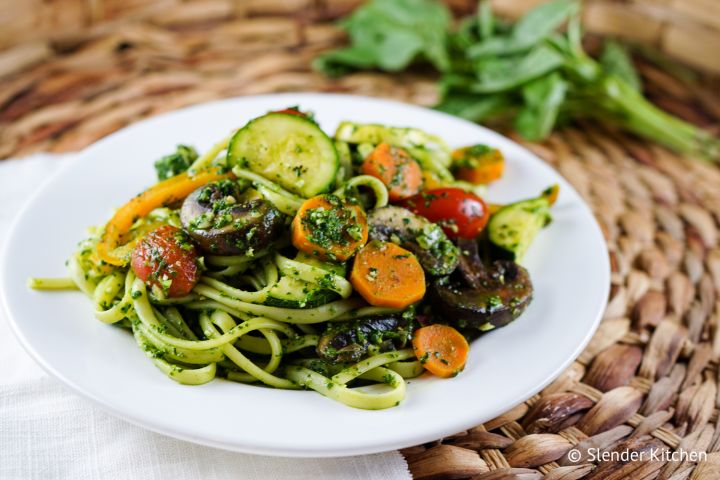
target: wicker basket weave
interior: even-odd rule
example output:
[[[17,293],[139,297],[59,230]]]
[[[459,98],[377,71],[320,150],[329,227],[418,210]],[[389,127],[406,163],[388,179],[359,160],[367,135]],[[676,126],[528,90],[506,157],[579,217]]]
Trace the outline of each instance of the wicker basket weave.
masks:
[[[360,0],[290,0],[283,2],[260,0],[215,0],[195,1],[169,0],[25,0],[0,0],[0,49],[21,44],[30,57],[42,58],[48,53],[44,47],[47,41],[61,41],[93,27],[151,17],[165,25],[188,22],[225,20],[238,15],[292,14],[324,4],[331,4],[331,8],[349,9]],[[589,31],[654,46],[671,56],[690,65],[715,73],[720,72],[720,3],[716,0],[586,0],[584,23]],[[492,0],[497,12],[514,18],[544,0]],[[475,3],[464,0],[450,0],[449,3],[462,10]]]
[[[555,133],[545,144],[525,144],[562,173],[592,206],[610,247],[613,270],[611,295],[601,328],[577,361],[544,391],[493,420],[457,435],[403,451],[416,478],[540,479],[720,479],[720,431],[718,409],[718,362],[720,351],[720,168],[682,158],[659,147],[593,124],[580,124]],[[429,106],[437,99],[432,77],[424,72],[392,76],[363,72],[332,81],[311,71],[308,64],[316,53],[345,41],[332,22],[358,4],[357,0],[192,0],[84,0],[0,0],[0,73],[0,158],[42,151],[76,150],[138,119],[191,104],[232,96],[280,91],[338,91],[388,97]],[[720,72],[720,3],[716,0],[587,0],[585,22],[590,30],[652,45],[705,73],[699,74],[678,66],[636,59],[648,96],[667,110],[718,133],[720,122],[720,82],[707,72]],[[707,451],[706,461],[589,462],[586,455],[573,463],[566,455],[574,447],[585,453],[590,449],[648,451],[653,448]],[[498,10],[512,17],[537,0],[494,0]],[[471,11],[475,0],[448,1],[459,12]]]

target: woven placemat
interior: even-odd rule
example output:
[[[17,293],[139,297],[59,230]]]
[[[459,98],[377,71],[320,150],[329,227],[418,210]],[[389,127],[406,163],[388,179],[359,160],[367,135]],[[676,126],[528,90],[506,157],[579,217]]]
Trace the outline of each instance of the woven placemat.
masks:
[[[415,478],[539,479],[720,478],[720,434],[718,410],[718,374],[720,302],[720,168],[680,157],[662,149],[590,123],[562,130],[543,144],[525,144],[567,178],[590,204],[604,232],[612,257],[612,291],[603,321],[595,337],[575,363],[544,391],[495,419],[455,436],[403,450]],[[356,2],[320,2],[308,0],[230,2],[207,0],[139,11],[121,20],[101,22],[88,29],[66,32],[42,44],[26,43],[0,54],[0,158],[45,151],[75,151],[136,120],[187,105],[232,96],[284,91],[334,91],[386,97],[429,106],[437,99],[432,77],[427,74],[388,75],[363,73],[332,81],[310,71],[309,63],[316,53],[344,41],[332,22]],[[650,97],[679,116],[717,131],[720,114],[717,80],[696,77],[689,83],[649,63],[637,61]],[[652,459],[644,461],[591,461],[590,450],[648,452],[654,448],[706,452],[703,461]],[[579,460],[568,456],[573,447],[581,453]]]

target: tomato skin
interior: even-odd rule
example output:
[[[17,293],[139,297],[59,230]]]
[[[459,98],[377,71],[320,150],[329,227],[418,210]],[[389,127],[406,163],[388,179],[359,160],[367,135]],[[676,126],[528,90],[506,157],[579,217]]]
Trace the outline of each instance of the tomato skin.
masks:
[[[181,297],[189,294],[199,280],[201,272],[198,266],[198,252],[197,248],[183,231],[170,225],[164,225],[150,232],[138,242],[132,254],[131,265],[136,276],[150,286],[155,286],[163,290],[168,297]]]
[[[419,215],[441,226],[449,238],[464,238],[471,239],[476,238],[485,227],[489,219],[489,210],[485,202],[478,196],[458,188],[438,188],[422,192],[404,201],[401,205]]]
[[[270,113],[278,113],[292,115],[299,116],[307,119],[307,115],[299,110],[297,107],[289,107],[284,109],[273,111]]]

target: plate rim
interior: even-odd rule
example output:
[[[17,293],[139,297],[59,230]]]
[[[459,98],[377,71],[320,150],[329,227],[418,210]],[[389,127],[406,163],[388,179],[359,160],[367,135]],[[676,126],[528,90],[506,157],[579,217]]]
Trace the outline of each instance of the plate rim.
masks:
[[[72,158],[45,179],[24,202],[11,221],[0,257],[0,302],[14,336],[29,355],[43,370],[76,393],[112,415],[139,427],[181,440],[230,451],[260,455],[305,458],[322,458],[360,455],[384,452],[432,441],[485,422],[519,405],[551,383],[574,362],[593,337],[603,317],[607,300],[601,306],[596,313],[591,326],[569,356],[539,383],[525,389],[521,399],[515,404],[496,408],[479,416],[465,416],[460,420],[445,424],[443,429],[420,435],[408,434],[406,442],[400,444],[396,442],[384,443],[380,440],[374,444],[327,451],[308,449],[273,449],[238,443],[213,440],[205,436],[201,438],[139,417],[132,413],[115,408],[64,375],[43,358],[27,339],[15,317],[12,313],[5,283],[10,276],[5,266],[10,254],[12,241],[27,212],[34,205],[37,198],[68,169],[116,137],[132,130],[144,128],[148,124],[182,113],[246,99],[274,99],[293,98],[297,100],[297,96],[328,97],[383,103],[412,110],[427,110],[455,121],[464,121],[482,130],[484,134],[512,144],[526,155],[534,158],[541,167],[562,178],[579,200],[578,204],[592,220],[593,234],[599,237],[602,250],[594,253],[600,257],[604,265],[602,298],[607,299],[610,291],[611,269],[608,246],[595,216],[585,200],[562,174],[531,151],[512,139],[481,125],[429,108],[396,100],[360,95],[301,91],[231,97],[192,105],[143,119],[126,126],[100,139],[77,152],[71,152]]]

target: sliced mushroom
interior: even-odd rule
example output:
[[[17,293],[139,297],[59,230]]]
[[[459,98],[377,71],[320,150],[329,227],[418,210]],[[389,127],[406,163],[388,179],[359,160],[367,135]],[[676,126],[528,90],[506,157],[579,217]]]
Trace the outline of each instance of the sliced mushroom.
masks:
[[[320,338],[316,349],[319,356],[323,359],[334,363],[351,362],[357,362],[365,356],[373,344],[382,351],[386,351],[404,347],[412,335],[413,325],[412,321],[405,318],[401,315],[379,315],[342,323],[330,323],[325,332]]]
[[[183,227],[204,251],[219,255],[236,255],[266,247],[279,237],[282,232],[284,222],[282,213],[271,204],[263,200],[257,199],[239,203],[241,191],[237,183],[231,180],[222,180],[217,182],[213,182],[197,189],[186,198],[182,206],[180,214]]]
[[[458,249],[447,237],[439,226],[403,208],[394,206],[387,206],[371,211],[368,217],[368,221],[370,229],[370,239],[374,239],[396,243],[415,254],[423,268],[431,275],[436,276],[448,275],[454,271],[458,264]]]
[[[527,270],[514,262],[506,260],[495,261],[488,266],[483,265],[479,257],[476,243],[472,241],[459,243],[462,254],[459,269],[461,279],[446,277],[438,279],[434,282],[431,290],[432,300],[438,311],[449,316],[458,327],[477,329],[484,332],[507,325],[523,313],[532,300],[533,287]]]

